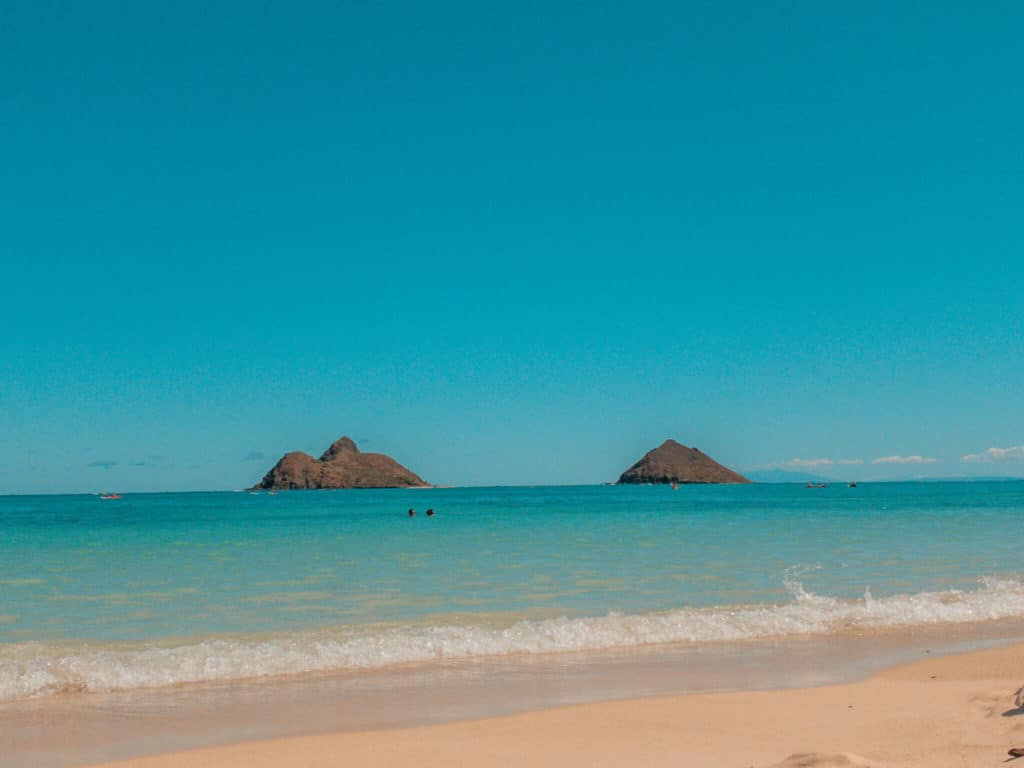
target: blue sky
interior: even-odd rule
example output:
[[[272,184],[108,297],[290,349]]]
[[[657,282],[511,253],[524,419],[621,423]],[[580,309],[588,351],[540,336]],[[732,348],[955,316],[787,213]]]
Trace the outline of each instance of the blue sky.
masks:
[[[342,433],[399,459],[433,482],[449,484],[593,482],[611,478],[669,435],[736,467],[808,466],[862,479],[913,475],[1024,474],[1024,350],[1024,113],[1019,3],[647,3],[343,3],[63,4],[7,2],[0,7],[0,263],[4,274],[0,345],[0,493],[235,488],[253,483],[287,449],[318,453]],[[874,460],[917,456],[920,463]]]

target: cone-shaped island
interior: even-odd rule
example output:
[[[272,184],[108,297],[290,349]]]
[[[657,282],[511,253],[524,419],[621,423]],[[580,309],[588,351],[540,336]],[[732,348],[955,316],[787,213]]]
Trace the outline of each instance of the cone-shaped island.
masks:
[[[691,448],[670,439],[657,448],[650,451],[620,476],[618,484],[640,484],[653,483],[657,484],[732,483],[750,483],[751,481],[717,462],[696,448]]]

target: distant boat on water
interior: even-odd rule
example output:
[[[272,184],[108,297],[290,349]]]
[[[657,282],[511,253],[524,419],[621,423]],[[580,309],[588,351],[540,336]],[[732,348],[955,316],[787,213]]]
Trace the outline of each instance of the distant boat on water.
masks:
[[[827,488],[829,487],[828,483],[822,482],[808,482],[806,485],[807,488]]]
[[[109,494],[104,494],[100,496],[100,500],[116,500],[121,499],[121,495],[116,493],[107,493]]]
[[[848,483],[848,487],[852,488],[856,488],[857,486],[857,482],[855,481],[851,481]]]

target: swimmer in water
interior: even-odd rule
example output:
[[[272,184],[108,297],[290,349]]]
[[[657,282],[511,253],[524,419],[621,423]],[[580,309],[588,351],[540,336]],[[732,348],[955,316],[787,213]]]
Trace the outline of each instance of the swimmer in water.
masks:
[[[426,516],[428,516],[429,517],[434,515],[434,510],[431,508],[426,511]]]
[[[410,508],[408,511],[408,517],[412,518],[413,517],[415,516],[415,512],[414,509]]]

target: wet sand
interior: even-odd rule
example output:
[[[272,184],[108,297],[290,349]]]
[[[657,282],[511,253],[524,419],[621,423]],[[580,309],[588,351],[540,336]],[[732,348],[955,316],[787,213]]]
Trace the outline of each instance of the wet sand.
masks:
[[[928,766],[933,768],[995,765],[1005,761],[1008,747],[1024,744],[1024,711],[1013,708],[1014,691],[1024,679],[1024,644],[905,663],[858,683],[802,689],[686,695],[579,705],[481,720],[400,729],[343,733],[249,742],[107,764],[111,768],[217,768],[301,766],[417,766],[427,768],[458,766],[658,766],[759,767]]]

